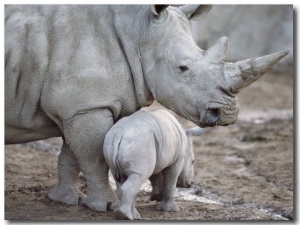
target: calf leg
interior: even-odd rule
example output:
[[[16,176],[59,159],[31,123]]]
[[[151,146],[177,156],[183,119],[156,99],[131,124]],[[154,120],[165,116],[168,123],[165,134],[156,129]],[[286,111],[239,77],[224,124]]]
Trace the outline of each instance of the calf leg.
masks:
[[[118,181],[117,182],[115,178],[115,180],[117,189],[117,195],[120,199],[121,195],[121,190],[120,192],[121,188],[122,183]]]
[[[121,220],[129,220],[140,219],[140,215],[136,209],[134,205],[134,199],[140,188],[142,184],[146,179],[146,178],[138,174],[132,174],[130,175],[129,175],[126,181],[121,185],[120,190],[121,196],[120,203],[119,207],[115,210],[115,215],[116,219]]]
[[[53,201],[59,201],[68,204],[73,204],[77,205],[80,198],[85,199],[86,195],[81,192],[76,185],[77,178],[80,171],[79,165],[73,153],[72,153],[64,140],[61,152],[58,158],[58,184],[53,188],[49,191],[48,197]]]
[[[179,211],[179,208],[174,201],[174,198],[176,190],[176,184],[181,171],[182,171],[183,161],[183,159],[180,159],[179,161],[169,168],[166,168],[166,169],[162,171],[164,180],[163,183],[162,202],[159,203],[157,209],[163,211]]]
[[[162,191],[163,179],[163,175],[160,171],[160,173],[155,174],[150,177],[149,179],[151,183],[152,187],[152,190],[150,200],[152,201],[156,200],[157,201],[161,201],[162,199]]]

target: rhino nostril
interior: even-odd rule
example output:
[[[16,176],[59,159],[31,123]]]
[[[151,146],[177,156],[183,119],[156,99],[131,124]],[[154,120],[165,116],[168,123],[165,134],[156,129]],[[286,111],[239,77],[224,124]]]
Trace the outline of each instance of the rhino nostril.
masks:
[[[217,121],[219,120],[220,110],[217,108],[211,108],[213,109],[209,109],[209,118],[207,122],[210,125],[216,125]]]
[[[219,109],[217,108],[213,108],[215,109],[210,109],[211,115],[212,116],[216,118],[219,118]]]

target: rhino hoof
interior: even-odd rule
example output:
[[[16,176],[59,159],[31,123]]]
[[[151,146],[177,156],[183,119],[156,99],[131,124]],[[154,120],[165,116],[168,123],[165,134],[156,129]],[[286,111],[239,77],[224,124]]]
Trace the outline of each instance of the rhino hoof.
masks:
[[[113,211],[118,207],[119,203],[119,201],[115,201],[113,202],[108,202],[107,204],[107,208],[109,211]]]
[[[80,197],[79,202],[79,204],[91,209],[95,211],[101,212],[112,211],[116,209],[118,207],[119,203],[119,199],[115,196],[110,196],[109,200],[108,198],[104,199],[98,196],[98,198],[93,195],[94,196],[88,196],[87,198],[81,199]]]
[[[70,188],[66,188],[61,186],[56,185],[54,188],[52,188],[48,194],[48,198],[52,201],[62,202],[62,203],[74,205],[78,205],[80,200],[81,199],[85,199],[86,197],[86,195],[81,192],[77,187]]]
[[[101,212],[112,211],[116,208],[117,208],[118,204],[117,202],[98,202],[92,201],[94,202],[89,202],[85,200],[80,199],[80,204],[95,211]]]

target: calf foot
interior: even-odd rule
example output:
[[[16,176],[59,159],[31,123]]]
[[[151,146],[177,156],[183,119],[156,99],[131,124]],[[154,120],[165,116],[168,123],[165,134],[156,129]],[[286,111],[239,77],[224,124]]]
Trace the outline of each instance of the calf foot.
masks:
[[[134,206],[133,211],[132,215],[133,213],[133,218],[136,220],[140,220],[141,219],[140,215],[135,207]]]
[[[168,201],[168,202],[163,201],[159,203],[157,207],[157,210],[164,211],[180,211],[179,207],[172,201]]]
[[[127,207],[123,206],[124,207],[119,207],[119,208],[115,210],[115,219],[120,220],[134,220],[134,217],[132,212],[131,207]]]
[[[79,190],[77,186],[71,186],[59,184],[57,184],[49,191],[48,196],[50,200],[55,201],[61,202],[67,204],[78,205],[79,201],[79,199],[85,199],[86,197],[86,195]]]

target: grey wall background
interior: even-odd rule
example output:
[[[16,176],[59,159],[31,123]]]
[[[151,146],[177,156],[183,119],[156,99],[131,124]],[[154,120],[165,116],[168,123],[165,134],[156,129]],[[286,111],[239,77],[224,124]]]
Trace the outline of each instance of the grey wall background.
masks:
[[[223,36],[227,36],[229,39],[229,47],[227,61],[239,61],[247,58],[251,58],[273,53],[284,50],[290,50],[290,53],[275,66],[274,65],[274,70],[280,70],[293,65],[293,5],[214,5],[209,14],[202,21],[192,21],[191,24],[193,36],[195,41],[202,49],[206,49],[213,45],[217,39]]]

